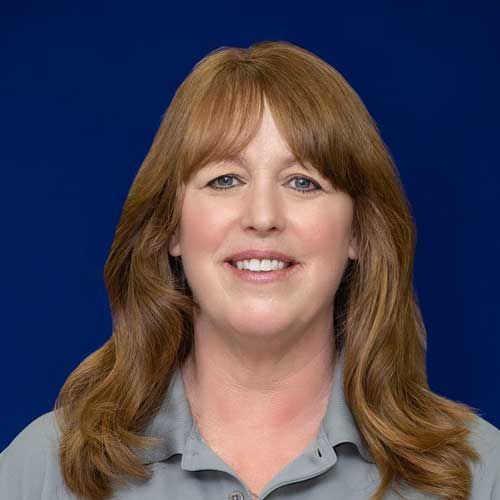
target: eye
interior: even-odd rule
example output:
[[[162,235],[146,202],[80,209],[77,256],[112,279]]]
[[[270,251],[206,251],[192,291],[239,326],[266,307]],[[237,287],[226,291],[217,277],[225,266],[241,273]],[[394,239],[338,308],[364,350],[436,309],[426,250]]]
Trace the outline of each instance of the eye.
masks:
[[[208,186],[212,187],[214,189],[221,190],[225,190],[229,189],[233,187],[234,186],[225,184],[227,185],[220,186],[216,185],[217,181],[219,180],[223,180],[225,181],[229,179],[233,179],[238,178],[235,176],[230,174],[228,175],[219,176],[208,183]]]
[[[322,189],[319,184],[308,177],[295,175],[288,180],[288,183],[299,180],[301,181],[301,185],[306,187],[313,186],[313,189],[304,189],[300,188],[292,187],[292,189],[303,194],[308,194]],[[236,187],[228,182],[234,179],[238,179],[238,177],[231,174],[220,176],[212,180],[208,184],[212,189],[219,190],[226,190],[231,188]],[[225,185],[217,185],[219,180]]]
[[[306,194],[321,190],[321,188],[319,184],[311,179],[307,177],[301,176],[296,176],[298,175],[291,177],[290,182],[292,181],[301,180],[301,185],[304,186],[304,181],[306,182],[307,186],[313,186],[313,189],[307,189],[307,190],[292,188],[302,193]]]

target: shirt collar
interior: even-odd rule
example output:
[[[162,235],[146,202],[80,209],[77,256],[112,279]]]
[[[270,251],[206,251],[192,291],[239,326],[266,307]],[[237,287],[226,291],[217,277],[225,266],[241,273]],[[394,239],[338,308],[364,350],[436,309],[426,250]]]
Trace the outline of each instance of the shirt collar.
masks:
[[[344,396],[343,385],[344,361],[344,350],[342,350],[337,357],[335,365],[333,385],[326,412],[321,424],[330,444],[334,447],[343,443],[351,443],[355,445],[359,453],[366,462],[375,463],[367,445],[357,426],[356,422]]]
[[[188,439],[199,434],[193,432],[194,422],[186,395],[185,388],[180,369],[178,367],[175,371],[160,407],[144,430],[143,435],[161,439],[157,445],[143,450],[133,449],[142,464],[148,464],[165,460],[175,454],[183,454]],[[341,351],[335,364],[333,384],[326,412],[321,424],[321,430],[326,436],[332,447],[345,443],[351,443],[355,445],[362,458],[367,462],[374,463],[373,458],[363,438],[358,429],[353,416],[344,397],[343,384],[344,353]]]

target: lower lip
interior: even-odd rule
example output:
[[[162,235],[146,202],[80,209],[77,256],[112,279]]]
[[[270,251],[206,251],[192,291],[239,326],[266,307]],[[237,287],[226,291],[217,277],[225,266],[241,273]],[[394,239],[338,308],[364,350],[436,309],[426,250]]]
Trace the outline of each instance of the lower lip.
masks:
[[[224,262],[223,266],[233,272],[235,276],[245,281],[256,283],[266,283],[284,280],[288,278],[299,268],[299,264],[293,264],[290,266],[283,269],[268,271],[255,272],[244,269],[239,269],[227,262]]]

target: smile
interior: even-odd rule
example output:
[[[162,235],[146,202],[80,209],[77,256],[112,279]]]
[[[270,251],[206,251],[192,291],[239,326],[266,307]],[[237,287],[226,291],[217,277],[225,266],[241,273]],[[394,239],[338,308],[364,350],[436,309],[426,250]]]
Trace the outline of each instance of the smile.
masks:
[[[241,269],[229,262],[224,262],[223,265],[233,276],[244,281],[261,284],[274,282],[285,281],[292,277],[300,267],[298,264],[290,264],[285,267],[279,267],[275,265],[271,267],[265,263],[260,267],[260,263],[254,264],[254,268],[250,263],[250,269],[243,267],[240,265]]]

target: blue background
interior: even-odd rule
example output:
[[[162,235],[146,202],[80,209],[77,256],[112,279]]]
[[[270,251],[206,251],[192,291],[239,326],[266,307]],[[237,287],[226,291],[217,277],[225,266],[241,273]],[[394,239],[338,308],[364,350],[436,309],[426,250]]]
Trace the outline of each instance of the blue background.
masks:
[[[260,40],[287,40],[310,50],[338,69],[356,90],[375,119],[399,169],[416,220],[418,235],[415,282],[428,333],[428,370],[430,387],[439,394],[474,406],[489,421],[500,428],[499,375],[497,365],[500,358],[499,253],[498,87],[498,12],[494,2],[310,2],[295,5],[284,2],[153,3],[51,1],[41,3],[17,2],[3,5],[0,20],[1,51],[0,140],[2,239],[2,310],[0,379],[3,402],[0,414],[0,449],[4,448],[31,420],[52,409],[55,397],[68,375],[89,354],[102,345],[111,333],[111,322],[102,271],[124,200],[174,92],[196,62],[218,46],[247,46]]]

